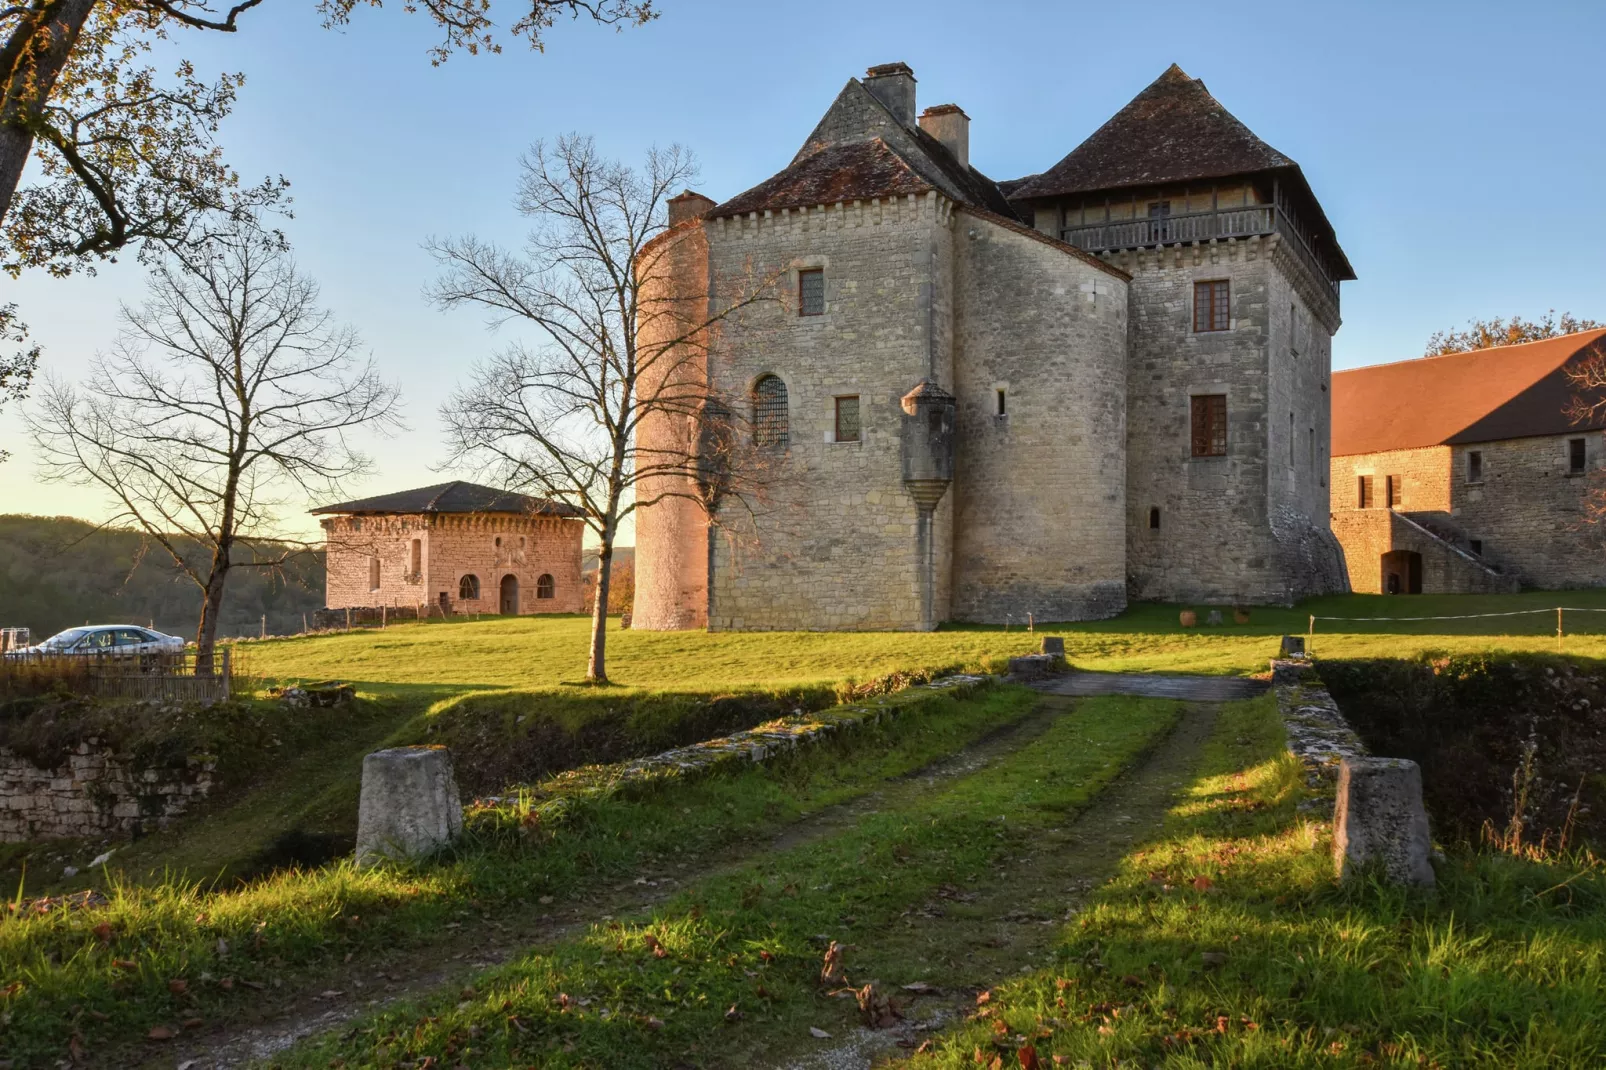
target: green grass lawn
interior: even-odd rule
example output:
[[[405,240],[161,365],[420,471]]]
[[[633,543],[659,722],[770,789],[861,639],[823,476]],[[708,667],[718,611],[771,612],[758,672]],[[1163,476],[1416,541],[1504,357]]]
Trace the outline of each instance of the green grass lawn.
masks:
[[[1030,636],[1020,626],[947,626],[936,632],[805,632],[737,633],[610,631],[609,676],[625,688],[673,691],[826,686],[903,671],[982,666],[1034,649],[1042,634],[1063,635],[1071,662],[1087,669],[1245,674],[1264,671],[1282,633],[1306,634],[1310,616],[1396,618],[1355,622],[1317,621],[1316,650],[1328,657],[1398,656],[1428,650],[1555,650],[1554,613],[1475,620],[1413,621],[1399,618],[1551,609],[1557,605],[1606,610],[1606,590],[1483,596],[1334,596],[1309,600],[1294,608],[1254,607],[1249,625],[1233,625],[1230,607],[1224,610],[1225,625],[1181,628],[1176,605],[1137,604],[1114,620],[1042,625]],[[251,643],[241,648],[251,671],[264,677],[355,680],[375,690],[437,684],[458,688],[555,688],[584,678],[588,619],[563,615],[399,624],[386,629]],[[1606,657],[1606,612],[1575,613],[1566,619],[1567,652]]]

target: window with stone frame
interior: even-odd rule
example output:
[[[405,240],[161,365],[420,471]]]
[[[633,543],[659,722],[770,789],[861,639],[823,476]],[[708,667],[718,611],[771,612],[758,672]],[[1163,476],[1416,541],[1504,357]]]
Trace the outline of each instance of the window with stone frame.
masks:
[[[860,398],[856,396],[842,396],[834,398],[835,408],[834,420],[835,434],[834,441],[840,443],[856,443],[860,441],[861,432],[860,415]]]
[[[789,418],[787,389],[783,381],[776,375],[765,375],[755,383],[752,393],[754,437],[756,446],[785,450],[789,444]]]
[[[410,541],[408,579],[415,581],[421,576],[422,548],[421,538],[415,538]]]
[[[1228,280],[1214,280],[1194,283],[1194,307],[1193,330],[1197,333],[1225,331],[1230,329],[1230,285]]]
[[[1225,456],[1227,449],[1227,408],[1225,395],[1215,394],[1211,395],[1196,395],[1191,397],[1191,456],[1196,457],[1208,457]]]
[[[555,581],[553,576],[549,574],[543,574],[538,577],[536,584],[536,599],[551,599],[555,597]]]
[[[1375,507],[1374,489],[1374,477],[1370,475],[1358,476],[1358,506],[1363,509]]]
[[[369,587],[371,591],[380,589],[381,583],[381,568],[379,558],[376,556],[369,559]]]
[[[461,577],[459,587],[459,600],[465,601],[480,599],[480,583],[477,576],[471,574]]]
[[[814,316],[823,315],[825,311],[825,293],[823,269],[805,269],[798,272],[798,304],[800,316]]]
[[[1587,452],[1586,438],[1573,438],[1568,441],[1569,474],[1581,474],[1586,470]]]

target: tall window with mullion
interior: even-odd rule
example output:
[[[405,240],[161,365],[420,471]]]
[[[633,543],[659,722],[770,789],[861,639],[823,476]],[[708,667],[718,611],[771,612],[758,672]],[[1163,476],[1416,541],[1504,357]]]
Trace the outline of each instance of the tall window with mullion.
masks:
[[[860,441],[860,398],[856,396],[835,397],[835,428],[834,441],[841,443],[855,443]]]
[[[823,315],[825,311],[825,290],[823,269],[809,269],[799,271],[798,277],[799,295],[799,316],[812,316]]]
[[[1228,280],[1218,280],[1194,283],[1194,309],[1193,330],[1198,333],[1230,330],[1230,285]]]
[[[1227,449],[1227,416],[1226,395],[1196,395],[1191,398],[1191,454],[1195,457],[1208,457],[1225,456]]]
[[[754,439],[757,446],[784,450],[789,444],[789,420],[787,388],[781,379],[774,375],[764,375],[754,385],[752,394]]]

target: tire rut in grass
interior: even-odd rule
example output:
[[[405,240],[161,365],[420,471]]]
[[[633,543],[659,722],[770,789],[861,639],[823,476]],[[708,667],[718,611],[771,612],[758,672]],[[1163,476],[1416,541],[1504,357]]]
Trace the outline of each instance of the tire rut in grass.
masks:
[[[1030,855],[1011,859],[995,871],[985,887],[947,890],[934,901],[910,907],[902,926],[877,939],[877,952],[897,951],[903,957],[929,948],[932,974],[926,979],[941,995],[919,996],[907,1010],[907,1018],[888,1030],[857,1029],[829,1048],[766,1063],[784,1070],[864,1070],[896,1048],[911,1048],[974,1011],[976,994],[1014,975],[1048,965],[1064,924],[1072,920],[1092,890],[1114,874],[1122,858],[1160,827],[1169,808],[1193,776],[1220,709],[1215,703],[1191,703],[1169,735],[1065,824],[1038,837]]]
[[[326,975],[308,992],[292,996],[280,1006],[264,1012],[258,1021],[196,1037],[185,1049],[167,1049],[144,1064],[151,1067],[190,1064],[188,1070],[225,1070],[268,1058],[303,1040],[335,1030],[362,1014],[377,1012],[398,1003],[464,987],[479,972],[578,934],[595,922],[652,908],[688,884],[740,868],[757,856],[774,854],[833,835],[868,815],[913,799],[936,784],[980,771],[1041,737],[1057,719],[1073,710],[1075,700],[1049,695],[1023,717],[988,732],[956,752],[886,782],[886,786],[861,797],[810,814],[742,850],[727,850],[716,859],[640,886],[627,877],[610,892],[589,896],[585,903],[544,912],[528,906],[504,908],[496,923],[464,918],[460,937],[424,948],[404,950],[387,959],[353,964]]]

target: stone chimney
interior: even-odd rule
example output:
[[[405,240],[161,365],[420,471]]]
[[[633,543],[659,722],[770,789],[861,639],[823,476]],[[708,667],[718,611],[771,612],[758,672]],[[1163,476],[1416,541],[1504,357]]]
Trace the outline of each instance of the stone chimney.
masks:
[[[672,227],[687,220],[701,217],[716,206],[715,202],[705,196],[689,190],[685,190],[668,201],[668,223]]]
[[[916,123],[916,80],[911,69],[902,61],[870,67],[867,71],[862,83],[869,92],[882,102],[903,125],[913,128]]]
[[[927,108],[919,117],[919,126],[948,149],[962,167],[968,168],[969,118],[957,104],[943,104]]]

